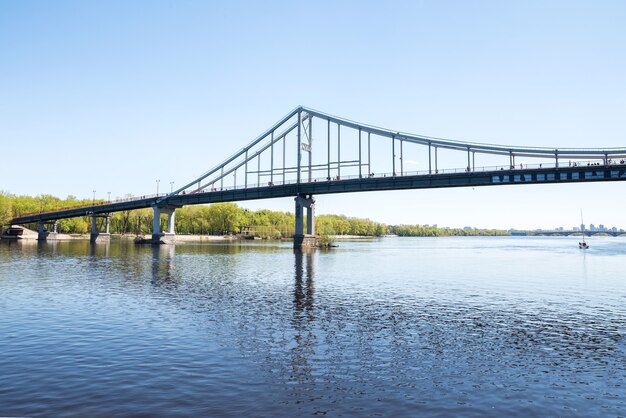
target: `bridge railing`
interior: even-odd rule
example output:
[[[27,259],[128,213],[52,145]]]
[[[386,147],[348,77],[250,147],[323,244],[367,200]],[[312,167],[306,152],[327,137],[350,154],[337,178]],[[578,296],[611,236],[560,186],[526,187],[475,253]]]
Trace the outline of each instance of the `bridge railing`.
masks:
[[[477,172],[492,172],[497,173],[506,170],[527,170],[554,169],[558,166],[554,163],[543,163],[531,164],[521,163],[515,166],[504,165],[472,167],[468,168],[451,168],[432,170],[424,170],[396,172],[371,173],[367,173],[360,175],[343,175],[339,177],[315,177],[310,180],[306,179],[301,179],[300,184],[324,182],[332,182],[348,180],[353,180],[361,178],[386,178],[429,175],[433,176],[445,174],[469,174]],[[239,190],[255,188],[279,186],[283,185],[298,184],[297,180],[293,179],[292,180],[255,183],[251,183],[246,186],[242,185],[205,188],[197,193],[202,193],[226,191]],[[620,161],[609,164],[595,160],[588,161],[567,161],[567,165],[559,164],[559,168],[573,167],[588,168],[626,167],[626,161]]]
[[[167,193],[161,193],[157,194],[153,194],[138,196],[134,196],[107,201],[100,200],[92,202],[91,204],[86,205],[70,206],[51,210],[31,212],[29,213],[21,214],[14,218],[17,218],[35,215],[42,215],[54,213],[62,211],[71,210],[89,209],[94,207],[107,205],[111,205],[130,202],[139,201],[156,198],[159,197],[163,197],[167,195]]]

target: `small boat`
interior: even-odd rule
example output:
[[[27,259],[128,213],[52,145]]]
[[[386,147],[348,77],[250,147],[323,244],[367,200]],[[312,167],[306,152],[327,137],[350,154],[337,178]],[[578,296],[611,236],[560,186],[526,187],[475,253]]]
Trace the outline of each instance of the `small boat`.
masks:
[[[581,224],[582,240],[583,241],[579,242],[579,249],[587,249],[590,247],[589,246],[585,240],[584,225],[582,212],[582,208],[581,211]]]

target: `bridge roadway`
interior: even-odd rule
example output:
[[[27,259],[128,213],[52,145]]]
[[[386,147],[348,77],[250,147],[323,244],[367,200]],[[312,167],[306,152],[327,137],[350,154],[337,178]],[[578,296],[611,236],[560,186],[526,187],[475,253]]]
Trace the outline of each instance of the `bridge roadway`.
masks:
[[[626,164],[615,165],[511,169],[499,169],[491,171],[482,171],[394,176],[390,175],[358,178],[326,179],[307,182],[268,185],[260,187],[236,188],[184,194],[176,194],[160,196],[151,196],[134,200],[128,200],[40,213],[35,213],[13,218],[11,224],[23,224],[49,222],[71,217],[104,215],[114,212],[154,207],[180,207],[188,205],[276,198],[341,193],[375,191],[438,188],[491,186],[531,184],[574,183],[605,181],[626,181]]]

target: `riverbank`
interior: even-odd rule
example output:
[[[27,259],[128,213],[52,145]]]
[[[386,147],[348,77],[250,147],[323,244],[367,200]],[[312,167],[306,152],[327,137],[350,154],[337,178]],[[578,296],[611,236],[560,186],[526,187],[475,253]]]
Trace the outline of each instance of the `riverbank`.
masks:
[[[381,238],[377,236],[371,236],[351,235],[331,235],[332,238],[336,240],[353,240],[366,239],[364,240],[370,239]]]

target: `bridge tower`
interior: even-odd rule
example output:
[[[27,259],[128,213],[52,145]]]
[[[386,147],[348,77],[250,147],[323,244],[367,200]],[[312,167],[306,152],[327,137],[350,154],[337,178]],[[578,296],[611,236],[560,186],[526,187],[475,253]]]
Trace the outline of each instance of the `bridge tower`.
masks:
[[[300,249],[304,247],[314,247],[316,244],[314,225],[314,215],[315,201],[312,195],[300,194],[295,198],[295,224],[294,247],[296,249]],[[307,226],[306,235],[304,232],[304,207],[307,211]]]

